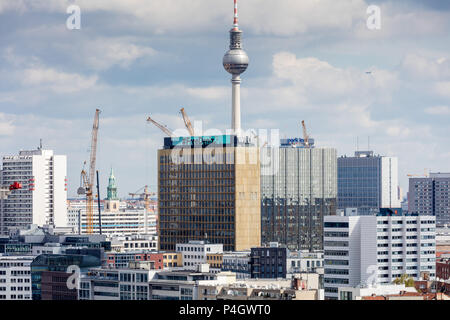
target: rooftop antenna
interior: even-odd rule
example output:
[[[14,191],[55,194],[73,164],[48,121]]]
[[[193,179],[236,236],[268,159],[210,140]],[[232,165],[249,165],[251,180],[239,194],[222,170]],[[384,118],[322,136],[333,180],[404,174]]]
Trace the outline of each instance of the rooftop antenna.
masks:
[[[368,150],[366,151],[370,151],[370,136],[368,136]]]
[[[359,137],[357,137],[356,140],[356,148],[357,150],[355,151],[359,151]]]
[[[40,140],[40,144],[38,150],[42,150],[42,137]]]

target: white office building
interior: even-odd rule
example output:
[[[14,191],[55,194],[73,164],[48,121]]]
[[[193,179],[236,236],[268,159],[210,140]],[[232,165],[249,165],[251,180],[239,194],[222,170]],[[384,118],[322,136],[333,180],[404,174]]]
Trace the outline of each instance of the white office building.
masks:
[[[124,201],[120,201],[117,209],[110,209],[104,204],[108,204],[108,200],[101,200],[101,220],[98,214],[97,202],[95,203],[93,221],[93,233],[100,233],[100,219],[103,233],[109,237],[120,236],[145,235],[156,235],[156,228],[157,214],[155,209],[151,208],[147,212],[145,208],[139,207],[131,207]],[[79,199],[69,200],[68,213],[68,225],[77,233],[85,234],[87,231],[86,201]]]
[[[183,267],[190,268],[198,266],[198,265],[207,264],[207,254],[219,254],[223,253],[223,244],[211,244],[204,241],[189,241],[189,244],[176,244],[176,252],[180,252],[182,255],[183,263]]]
[[[3,156],[2,180],[2,184],[9,185],[15,182],[22,183],[22,189],[12,191],[7,200],[2,200],[0,219],[0,233],[7,235],[11,229],[25,228],[32,224],[41,226],[46,225],[61,227],[67,227],[67,158],[63,155],[55,155],[52,150],[45,150],[38,148],[37,150],[27,151],[20,151],[19,155],[7,156]]]
[[[424,272],[428,273],[432,280],[435,276],[435,217],[429,216],[401,216],[401,209],[394,209],[392,216],[385,215],[371,216],[328,216],[324,218],[324,264],[325,272],[324,277],[325,299],[338,299],[338,287],[366,287],[371,285],[391,283],[403,274],[407,274],[417,280],[421,278]]]
[[[0,300],[32,300],[31,279],[31,263],[36,256],[4,256],[0,255]]]

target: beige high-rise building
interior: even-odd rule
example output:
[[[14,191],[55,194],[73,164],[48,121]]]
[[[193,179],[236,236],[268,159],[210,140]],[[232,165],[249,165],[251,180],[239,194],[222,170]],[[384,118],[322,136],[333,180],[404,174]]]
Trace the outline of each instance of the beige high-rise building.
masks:
[[[259,151],[257,147],[248,143],[238,142],[237,136],[225,136],[174,138],[165,138],[164,149],[158,150],[158,199],[160,250],[175,250],[176,243],[187,243],[191,240],[205,240],[211,243],[222,243],[225,251],[236,251],[248,249],[260,245],[261,237],[260,171]]]

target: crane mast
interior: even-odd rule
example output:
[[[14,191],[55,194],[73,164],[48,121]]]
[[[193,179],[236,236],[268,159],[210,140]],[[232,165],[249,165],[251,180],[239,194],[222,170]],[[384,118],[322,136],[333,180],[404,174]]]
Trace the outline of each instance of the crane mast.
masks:
[[[93,209],[94,205],[93,192],[94,181],[96,161],[97,145],[97,141],[99,125],[99,115],[101,111],[98,109],[96,109],[91,137],[91,146],[90,155],[89,174],[83,169],[81,173],[81,183],[84,189],[80,188],[78,194],[86,194],[86,234],[93,234]]]
[[[309,147],[309,135],[307,133],[306,124],[305,126],[305,122],[303,119],[302,123],[303,131],[303,136],[306,148],[307,147]]]
[[[154,120],[150,117],[148,117],[147,122],[151,122],[152,123],[162,131],[166,134],[171,137],[175,136],[174,135],[166,126],[161,124]]]
[[[182,109],[180,111],[183,117],[184,122],[186,127],[187,128],[190,135],[190,136],[194,136],[195,134],[195,133],[189,118],[186,113],[184,108],[180,108]]]

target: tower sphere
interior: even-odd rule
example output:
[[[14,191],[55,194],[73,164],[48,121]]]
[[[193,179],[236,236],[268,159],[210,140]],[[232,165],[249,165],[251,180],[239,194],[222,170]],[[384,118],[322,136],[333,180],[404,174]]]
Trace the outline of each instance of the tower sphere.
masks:
[[[234,75],[239,75],[246,71],[247,68],[249,63],[249,59],[245,51],[241,49],[233,49],[228,51],[225,55],[223,59],[223,65],[226,71]]]

